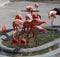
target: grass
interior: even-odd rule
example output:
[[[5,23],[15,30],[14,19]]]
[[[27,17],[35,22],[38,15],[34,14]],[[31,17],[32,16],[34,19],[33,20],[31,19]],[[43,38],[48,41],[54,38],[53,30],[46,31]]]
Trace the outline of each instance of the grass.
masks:
[[[32,46],[32,48],[34,46],[35,47],[37,45],[36,42],[39,42],[39,45],[41,45],[49,42],[54,40],[55,39],[60,37],[60,32],[56,31],[49,31],[47,32],[39,32],[35,35],[36,37],[35,38],[31,38],[29,41],[31,42],[28,43],[33,43]],[[10,36],[9,42],[7,39],[7,41],[3,41],[2,43],[7,46],[10,47],[12,45],[10,44],[12,39]],[[30,47],[31,47],[31,46],[27,46]],[[17,35],[16,36],[17,38]],[[34,41],[35,41],[35,42],[34,43]],[[8,46],[8,44],[9,44],[9,45]],[[35,46],[35,44],[36,44],[36,45]]]
[[[55,39],[60,37],[60,32],[55,31],[57,32],[53,31],[49,31],[45,33],[39,33],[37,37],[39,40],[41,44],[43,44],[54,40]]]

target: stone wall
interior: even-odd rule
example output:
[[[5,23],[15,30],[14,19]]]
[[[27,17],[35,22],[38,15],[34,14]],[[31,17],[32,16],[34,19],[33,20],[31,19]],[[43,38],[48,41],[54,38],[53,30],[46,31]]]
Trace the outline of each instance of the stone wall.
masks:
[[[10,0],[13,1],[60,1],[60,0]]]

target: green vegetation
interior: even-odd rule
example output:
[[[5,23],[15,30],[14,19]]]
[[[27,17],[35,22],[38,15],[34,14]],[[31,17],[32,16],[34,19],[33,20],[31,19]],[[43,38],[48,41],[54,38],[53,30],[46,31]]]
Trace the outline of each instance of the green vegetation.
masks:
[[[60,37],[60,32],[56,31],[49,31],[45,33],[39,33],[37,38],[38,38],[41,44],[43,44],[54,40],[55,39]]]
[[[27,48],[34,47],[47,43],[54,40],[55,39],[60,37],[60,32],[56,31],[49,31],[45,32],[40,32],[36,33],[35,37],[30,39],[29,41],[29,45],[28,44]],[[12,47],[11,44],[12,38],[11,35],[9,39],[8,37],[9,41],[7,40],[3,41],[2,43],[8,47]],[[16,34],[16,38],[19,38],[17,36]],[[34,44],[30,45],[32,42]],[[17,46],[16,44],[15,46]],[[25,34],[26,34],[26,33],[25,32]],[[31,37],[31,34],[30,35]],[[28,38],[27,37],[27,39],[28,39]],[[38,43],[37,44],[37,42],[38,42]]]
[[[38,32],[38,33],[36,33],[35,38],[32,38],[29,40],[29,45],[25,48],[36,47],[37,46],[39,46],[54,40],[55,39],[60,37],[60,32],[59,31],[55,31],[55,30],[49,30],[47,32]],[[31,52],[31,53],[12,54],[12,55],[10,54],[12,57],[17,57],[17,56],[28,56],[28,55],[31,56],[31,55],[38,55],[38,54],[42,54],[48,52],[49,51],[48,49],[44,49],[45,50],[37,51],[37,52]],[[2,44],[8,47],[12,47],[11,42],[12,41],[12,37],[10,36],[10,39],[9,40],[3,40]],[[17,48],[20,47],[17,44],[15,44],[15,48]],[[54,49],[59,48],[57,46],[54,46],[55,48]],[[9,30],[6,33],[11,31]],[[30,34],[31,37],[32,33]],[[27,32],[25,32],[25,35]],[[23,47],[24,48],[24,46],[21,47],[21,48]],[[32,45],[30,45],[32,43]],[[16,36],[17,37],[17,35]],[[39,42],[37,43],[37,42]],[[5,33],[5,32],[4,33]],[[39,43],[39,44],[38,43]]]

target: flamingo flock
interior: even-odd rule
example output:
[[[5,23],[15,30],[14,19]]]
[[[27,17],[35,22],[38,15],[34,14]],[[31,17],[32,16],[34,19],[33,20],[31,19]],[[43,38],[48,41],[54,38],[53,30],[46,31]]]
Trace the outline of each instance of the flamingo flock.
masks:
[[[47,29],[44,28],[39,25],[46,24],[47,24],[47,22],[43,20],[42,19],[40,14],[36,12],[32,11],[34,10],[33,6],[30,5],[26,7],[27,8],[21,11],[29,11],[31,13],[27,14],[26,13],[25,20],[24,22],[23,20],[23,16],[21,14],[17,14],[15,17],[14,21],[12,23],[13,30],[14,30],[12,34],[12,42],[11,43],[13,47],[15,43],[16,44],[17,44],[19,47],[21,43],[25,44],[26,45],[28,43],[29,39],[27,41],[28,36],[29,37],[30,33],[32,33],[32,36],[30,38],[35,38],[33,37],[37,35],[34,33],[39,32],[47,32]],[[53,18],[51,17],[56,18],[56,11],[50,11],[48,14],[48,18],[50,19]],[[35,5],[35,8],[38,8],[39,6],[37,2]],[[25,31],[29,31],[26,33],[26,37],[27,37],[26,39],[24,35]],[[2,28],[3,31],[7,30],[6,29],[4,25],[4,29]],[[18,37],[16,38],[15,36],[16,32]],[[21,28],[22,25],[22,30]],[[21,34],[20,32],[21,30]],[[31,19],[31,17],[32,17],[32,18]],[[21,36],[23,37],[20,37]]]
[[[25,31],[29,31],[26,33],[26,37],[28,38],[31,32],[32,34],[32,36],[30,37],[34,38],[35,32],[47,32],[47,30],[46,29],[41,27],[40,25],[45,24],[47,24],[47,22],[41,19],[41,15],[40,15],[36,12],[31,11],[31,14],[26,14],[25,19],[25,21],[22,20],[22,15],[21,14],[17,14],[15,17],[14,22],[13,20],[12,24],[14,31],[12,35],[12,46],[14,43],[18,43],[19,45],[19,42],[24,43],[25,43],[26,45],[27,41],[30,41],[25,38],[23,38],[24,36]],[[20,29],[21,31],[22,32],[21,35],[19,35],[18,36],[17,40],[15,37],[15,33],[18,32],[18,35],[19,33]],[[19,37],[22,35],[23,36],[23,37],[19,39]],[[19,28],[21,28],[22,25],[22,29]],[[31,19],[31,17],[32,17],[32,18]]]

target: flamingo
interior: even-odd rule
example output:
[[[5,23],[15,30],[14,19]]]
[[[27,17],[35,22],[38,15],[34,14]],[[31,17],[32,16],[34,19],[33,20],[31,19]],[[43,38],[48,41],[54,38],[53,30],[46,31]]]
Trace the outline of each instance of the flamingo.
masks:
[[[12,36],[14,38],[15,33],[18,33],[18,41],[19,39],[20,33],[19,33],[21,25],[23,24],[23,21],[18,19],[15,19],[12,24],[13,24],[13,28],[14,30]]]
[[[38,8],[39,6],[39,4],[37,3],[35,3],[35,8]]]
[[[23,24],[23,29],[25,32],[26,27],[28,31],[30,27],[31,20],[26,20]]]
[[[52,10],[52,12],[51,10],[48,14],[48,18],[51,19],[52,17],[56,18],[56,14],[57,12]]]
[[[56,15],[60,15],[60,8],[56,8],[52,9],[48,14],[48,17],[49,19],[53,17],[54,18],[56,18]]]
[[[20,28],[23,23],[22,19],[22,15],[21,14],[17,14],[14,21],[13,20],[12,25],[14,30],[12,35],[14,36],[14,34],[18,31],[19,33]]]
[[[54,17],[55,19],[56,17],[56,13],[58,13],[54,10],[50,11],[48,14],[48,18],[51,19],[52,19],[51,22],[51,26],[53,26]]]
[[[34,6],[32,5],[25,6],[27,7],[23,10],[21,10],[27,12],[25,11],[29,12],[34,11],[36,12],[34,9],[35,6],[36,10],[39,6],[39,4],[37,3],[35,3]]]
[[[12,22],[13,26],[14,31],[15,30],[19,30],[21,25],[23,24],[23,21],[18,19],[16,19]]]
[[[45,23],[46,24],[47,24],[44,20],[36,19],[34,20],[32,20],[30,24],[30,29],[28,33],[27,34],[28,37],[30,33],[34,31],[32,30],[34,26],[38,26]],[[34,38],[34,34],[33,32],[33,36]]]
[[[27,5],[29,6],[25,6],[27,7],[23,10],[21,11],[26,11],[31,12],[29,11],[33,10],[33,6],[31,5]]]
[[[12,24],[13,24],[13,28],[14,30],[12,34],[12,38],[14,41],[12,41],[14,44],[15,39],[16,41],[17,39],[16,40],[14,36],[16,35],[14,34],[18,32],[18,41],[19,39],[19,35],[20,37],[19,31],[20,27],[23,23],[23,21],[18,19],[15,19]]]
[[[27,27],[27,32],[29,30],[31,21],[31,17],[30,14],[27,14],[25,17],[26,19],[24,23],[23,24],[22,34],[24,34],[24,33]]]

